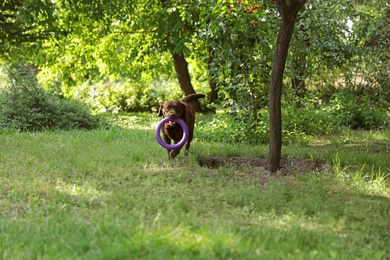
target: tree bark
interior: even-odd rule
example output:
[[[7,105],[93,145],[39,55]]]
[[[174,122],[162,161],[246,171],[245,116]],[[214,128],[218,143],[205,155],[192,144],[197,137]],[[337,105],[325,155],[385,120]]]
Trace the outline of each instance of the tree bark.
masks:
[[[292,59],[292,69],[293,75],[291,79],[291,84],[297,99],[296,103],[296,107],[301,107],[301,99],[305,97],[306,91],[306,86],[305,81],[307,68],[308,58],[311,43],[309,34],[306,27],[301,24],[301,26],[297,28],[300,32],[300,38],[298,38],[298,42],[296,48],[296,53],[294,53],[294,57]],[[301,8],[301,12],[306,10],[305,6]],[[304,13],[300,18],[304,17],[306,13]]]
[[[292,86],[294,90],[295,94],[298,99],[296,106],[301,108],[301,104],[300,100],[305,97],[306,90],[306,86],[304,78],[304,74],[305,72],[304,68],[297,68],[296,71],[297,75],[292,78],[291,81]]]
[[[171,51],[174,62],[174,65],[180,87],[183,92],[185,96],[191,94],[196,93],[192,85],[190,75],[188,69],[188,64],[182,52],[174,52],[176,42],[173,41],[174,35],[179,39],[179,35],[177,31],[172,29],[172,31],[167,32],[167,48]],[[194,110],[198,112],[202,111],[199,100],[193,100],[190,104],[194,109]],[[163,8],[169,8],[172,4],[172,2],[168,0],[160,0],[161,4]],[[170,16],[168,16],[168,19],[172,19]],[[184,30],[183,28],[180,29]],[[180,18],[176,17],[178,19]]]
[[[213,103],[213,102],[217,101],[218,97],[218,89],[214,80],[214,75],[211,70],[214,56],[214,52],[212,47],[210,45],[208,52],[209,55],[208,60],[208,69],[210,78],[209,80],[210,94],[209,99],[209,103]]]
[[[281,104],[281,97],[283,82],[283,78],[288,52],[288,50],[292,35],[296,16],[299,11],[303,6],[307,0],[290,0],[287,4],[286,0],[277,0],[276,2],[281,18],[281,22],[273,57],[273,61],[270,84],[269,103],[270,127],[270,142],[268,160],[268,170],[271,172],[276,172],[280,166],[282,143],[282,127]]]
[[[174,55],[173,53],[174,65],[180,86],[185,96],[191,94],[196,93],[192,85],[190,75],[188,69],[188,64],[183,55],[175,53]],[[195,111],[199,112],[202,110],[200,104],[199,100],[195,100],[190,103],[190,104],[194,109]]]

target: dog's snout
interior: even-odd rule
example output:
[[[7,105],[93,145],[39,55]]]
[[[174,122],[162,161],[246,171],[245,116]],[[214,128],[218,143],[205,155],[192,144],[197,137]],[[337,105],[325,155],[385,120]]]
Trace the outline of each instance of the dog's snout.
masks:
[[[169,111],[166,113],[166,117],[168,117],[172,119],[177,119],[178,117],[177,113],[173,111]]]

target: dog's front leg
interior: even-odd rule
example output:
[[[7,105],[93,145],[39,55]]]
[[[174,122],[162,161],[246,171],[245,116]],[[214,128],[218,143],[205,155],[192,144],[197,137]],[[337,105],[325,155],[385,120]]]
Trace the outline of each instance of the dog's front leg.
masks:
[[[177,155],[179,155],[181,149],[172,149],[169,154],[170,154],[170,159],[174,159]]]
[[[169,154],[170,159],[174,159],[177,155],[179,155],[181,149],[172,149]]]
[[[163,138],[165,143],[170,144],[171,144],[171,140],[167,135],[163,134]],[[165,149],[167,150],[168,158],[169,159],[174,159],[172,158],[171,157],[171,153],[172,149]]]
[[[185,146],[185,153],[183,154],[188,155],[190,147],[190,144],[193,138],[193,131],[189,131],[189,135]]]
[[[176,148],[178,149],[172,149],[170,152],[170,158],[172,159],[176,157],[178,154],[179,156],[179,154],[181,150],[181,148]],[[175,145],[176,144],[180,142],[180,140],[174,140]]]

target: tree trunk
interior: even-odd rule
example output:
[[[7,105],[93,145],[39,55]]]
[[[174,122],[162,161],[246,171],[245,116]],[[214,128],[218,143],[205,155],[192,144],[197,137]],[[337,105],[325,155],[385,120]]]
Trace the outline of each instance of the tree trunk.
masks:
[[[295,47],[294,57],[292,57],[292,69],[293,75],[291,79],[291,83],[294,93],[297,98],[296,107],[301,107],[301,100],[305,97],[306,91],[306,86],[305,82],[309,51],[310,53],[310,45],[311,45],[309,33],[307,27],[300,23],[301,26],[297,28],[299,30],[300,34]],[[304,6],[301,10],[301,12],[306,10]],[[299,19],[305,16],[305,12]]]
[[[192,86],[191,81],[190,75],[188,69],[188,64],[182,52],[179,51],[177,52],[174,51],[177,46],[174,44],[178,44],[173,41],[174,35],[179,39],[179,34],[177,30],[184,30],[184,28],[175,30],[167,31],[167,47],[171,52],[173,57],[175,70],[177,75],[180,87],[183,92],[185,96],[191,94],[196,93]],[[200,112],[201,108],[199,100],[194,100],[189,104],[193,107],[195,111]],[[173,3],[169,0],[160,0],[161,4],[163,8],[169,8]],[[172,19],[169,15],[167,19]],[[176,20],[180,17],[175,17]]]
[[[269,103],[270,127],[270,142],[268,160],[268,170],[272,172],[276,172],[280,166],[282,143],[282,128],[281,105],[281,97],[283,82],[283,78],[288,52],[288,50],[293,31],[295,19],[298,12],[303,6],[306,0],[291,0],[286,3],[286,0],[279,0],[276,2],[281,18],[281,23],[274,52],[271,76],[270,84]]]
[[[185,95],[187,95],[195,93],[195,91],[191,83],[191,80],[188,69],[188,64],[182,54],[179,54],[175,53],[174,55],[173,53],[174,65],[180,86]],[[193,107],[195,111],[200,112],[201,108],[199,100],[195,100],[190,103],[192,107]]]
[[[301,108],[301,104],[300,100],[305,97],[306,89],[305,80],[302,78],[304,78],[304,74],[305,72],[303,68],[297,68],[296,73],[299,73],[291,79],[291,83],[294,90],[295,94],[298,99],[296,106]]]
[[[209,53],[208,62],[208,70],[210,75],[209,84],[210,90],[209,103],[213,103],[213,102],[217,101],[218,97],[218,90],[216,84],[214,80],[214,75],[211,71],[211,65],[213,61],[214,53],[213,49],[210,45],[208,52]]]

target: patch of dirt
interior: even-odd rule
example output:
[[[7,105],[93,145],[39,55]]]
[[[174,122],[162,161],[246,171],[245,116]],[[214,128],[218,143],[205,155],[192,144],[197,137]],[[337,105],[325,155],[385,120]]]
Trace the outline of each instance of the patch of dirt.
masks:
[[[210,157],[208,158],[197,159],[200,166],[215,170],[223,168],[229,168],[234,170],[234,178],[237,180],[242,180],[257,179],[262,184],[269,181],[270,178],[277,178],[282,176],[286,176],[300,174],[321,173],[328,165],[325,160],[315,161],[307,159],[281,159],[280,168],[276,173],[270,173],[267,168],[269,159],[265,158],[230,157]]]

